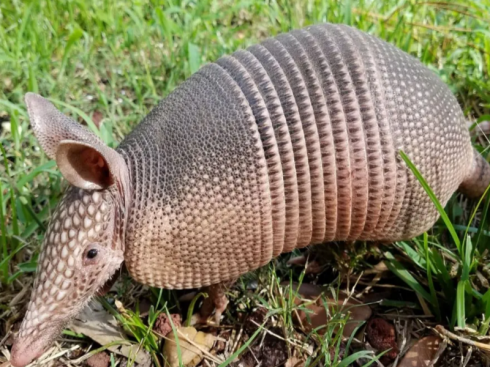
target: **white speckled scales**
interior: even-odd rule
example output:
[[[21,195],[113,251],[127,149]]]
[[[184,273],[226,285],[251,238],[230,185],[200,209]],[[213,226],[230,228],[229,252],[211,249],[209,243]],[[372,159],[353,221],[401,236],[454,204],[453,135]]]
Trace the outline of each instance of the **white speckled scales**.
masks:
[[[475,177],[472,167],[484,167],[472,149],[463,114],[455,98],[439,78],[415,59],[383,41],[346,26],[336,25],[318,25],[278,36],[204,66],[158,105],[118,148],[129,166],[133,193],[127,225],[125,257],[126,266],[135,279],[143,283],[166,288],[200,287],[229,280],[265,264],[278,254],[309,245],[336,240],[397,240],[411,238],[430,228],[439,216],[434,205],[397,153],[402,149],[419,169],[444,205],[459,187]]]

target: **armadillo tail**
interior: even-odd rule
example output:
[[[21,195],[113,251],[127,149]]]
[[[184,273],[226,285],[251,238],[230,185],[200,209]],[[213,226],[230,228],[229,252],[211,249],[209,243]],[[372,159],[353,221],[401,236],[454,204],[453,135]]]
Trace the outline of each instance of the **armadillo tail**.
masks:
[[[463,193],[466,196],[472,198],[477,198],[483,195],[490,184],[490,164],[486,161],[484,157],[474,150],[474,157],[472,167],[469,171],[468,175],[459,187],[459,191]]]

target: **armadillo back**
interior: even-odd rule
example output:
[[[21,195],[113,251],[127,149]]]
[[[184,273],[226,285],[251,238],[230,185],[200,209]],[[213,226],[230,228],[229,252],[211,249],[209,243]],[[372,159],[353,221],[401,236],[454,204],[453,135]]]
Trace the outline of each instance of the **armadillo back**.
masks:
[[[402,162],[398,152],[402,149],[420,170],[443,205],[467,176],[473,153],[462,112],[450,91],[438,78],[415,59],[380,40],[345,26],[319,25],[279,36],[206,65],[161,102],[118,148],[130,167],[134,195],[128,222],[125,261],[129,270],[136,279],[146,284],[168,288],[199,287],[233,279],[268,262],[274,256],[306,245],[336,240],[399,240],[417,235],[431,227],[439,214],[416,179]]]

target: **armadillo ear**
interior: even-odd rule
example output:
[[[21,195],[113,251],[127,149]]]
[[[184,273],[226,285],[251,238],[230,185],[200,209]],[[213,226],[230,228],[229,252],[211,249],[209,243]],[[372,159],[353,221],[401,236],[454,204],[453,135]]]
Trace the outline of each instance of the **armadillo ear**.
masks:
[[[119,154],[107,146],[101,146],[95,147],[83,142],[68,140],[64,140],[59,143],[56,155],[56,161],[59,168],[64,177],[73,185],[83,189],[95,190],[107,188],[115,183],[118,179],[118,169],[121,164],[125,164]]]
[[[26,103],[31,125],[36,136],[42,148],[49,158],[55,159],[59,143],[64,140],[71,140],[85,142],[94,145],[103,143],[97,136],[72,119],[57,110],[53,104],[39,95],[30,92],[25,95]]]
[[[56,109],[52,103],[37,94],[27,93],[25,98],[32,127],[35,134],[39,141],[42,148],[51,159],[55,159],[64,177],[73,185],[85,189],[101,189],[106,188],[121,179],[126,168],[124,160],[117,152],[106,145],[94,134]]]

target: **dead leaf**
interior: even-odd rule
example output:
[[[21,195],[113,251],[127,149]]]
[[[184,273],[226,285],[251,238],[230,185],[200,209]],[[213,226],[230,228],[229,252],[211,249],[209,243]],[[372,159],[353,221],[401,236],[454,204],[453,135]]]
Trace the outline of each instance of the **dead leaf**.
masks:
[[[100,111],[97,110],[93,112],[92,116],[92,120],[97,127],[98,128],[100,128],[101,122],[103,120],[104,116]]]
[[[293,290],[297,289],[299,294],[304,298],[311,300],[318,300],[314,303],[306,304],[305,307],[312,312],[307,313],[303,311],[298,311],[299,320],[295,320],[304,327],[307,333],[319,327],[326,325],[328,321],[328,316],[322,301],[319,297],[325,290],[320,287],[309,284],[303,284],[298,288],[297,284],[293,283]],[[353,298],[350,298],[345,302],[346,297],[341,295],[337,301],[325,296],[330,311],[350,312],[350,318],[343,330],[343,337],[349,337],[359,325],[360,323],[369,319],[372,315],[372,311],[370,307],[365,305]],[[294,302],[298,305],[302,303],[307,303],[296,297]],[[327,329],[322,328],[317,331],[322,336]]]
[[[72,322],[70,329],[77,333],[83,334],[90,338],[102,346],[115,341],[127,340],[124,334],[120,329],[117,322],[113,316],[103,309],[103,308],[97,301],[92,301]],[[135,362],[147,367],[151,364],[151,357],[142,349],[137,345],[118,345],[107,348],[112,352],[128,357],[134,358]]]
[[[199,331],[199,332],[193,327],[176,327],[181,354],[181,358],[182,364],[186,367],[193,367],[200,363],[204,357],[205,353],[209,352],[213,345],[215,340],[215,336]],[[176,342],[175,341],[175,334],[171,333],[165,343],[163,349],[163,353],[166,362],[165,366],[172,367],[176,367],[180,366],[179,361],[179,355]]]
[[[286,362],[284,366],[285,367],[304,367],[306,362],[296,357],[292,356]]]
[[[403,358],[398,365],[398,367],[428,367],[435,356],[436,356],[441,340],[438,336],[428,336],[423,338],[418,341],[408,350]]]

